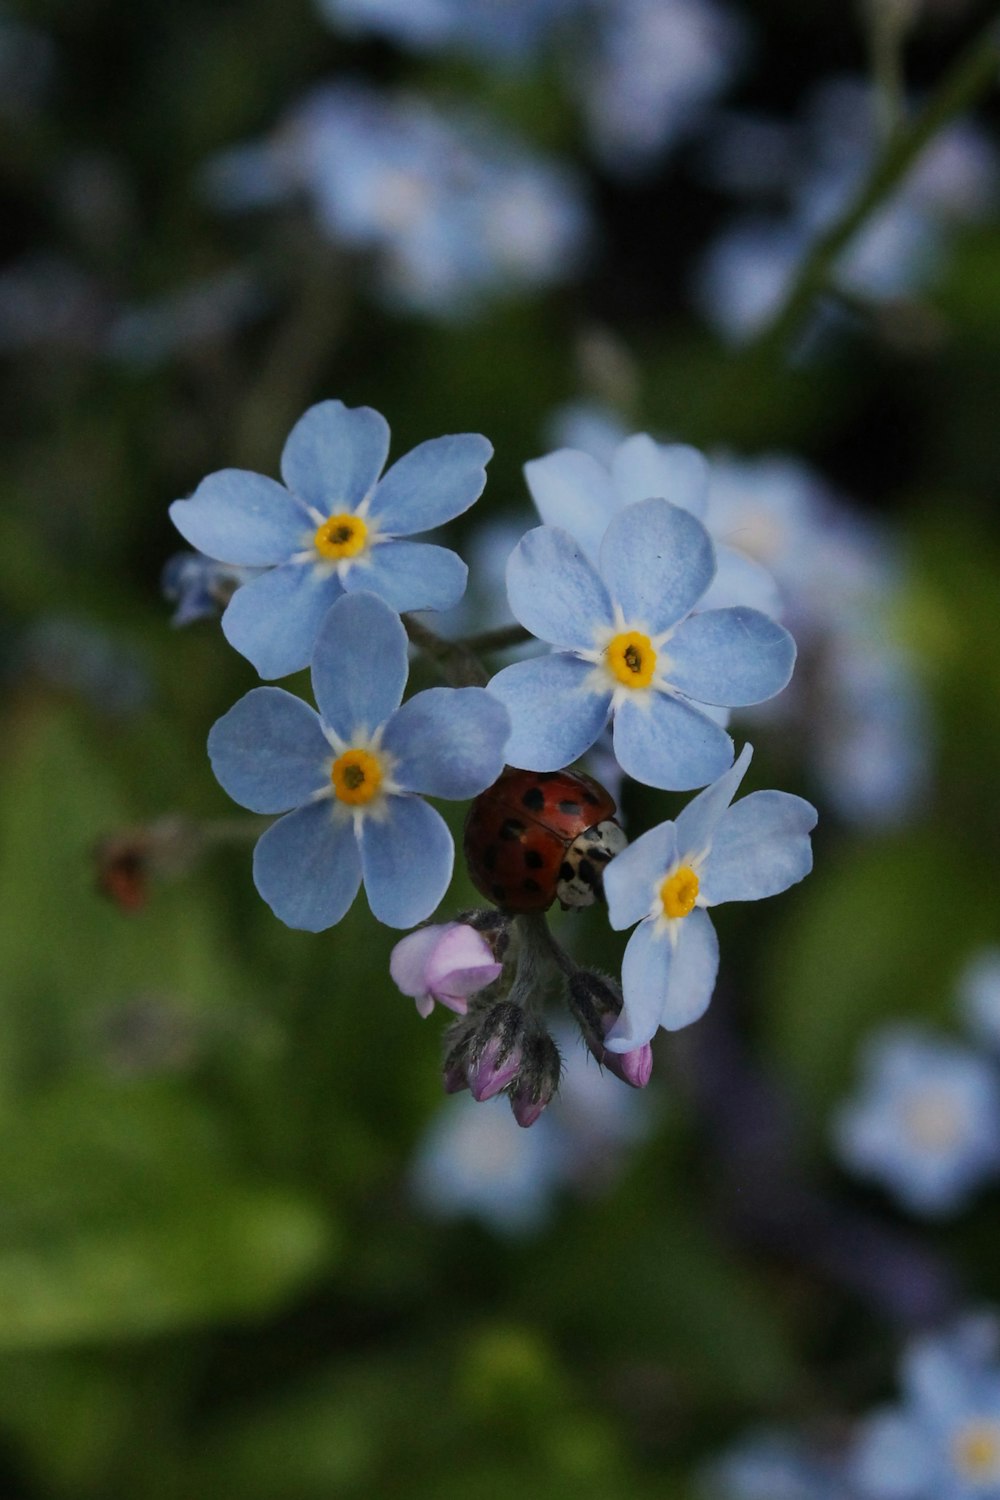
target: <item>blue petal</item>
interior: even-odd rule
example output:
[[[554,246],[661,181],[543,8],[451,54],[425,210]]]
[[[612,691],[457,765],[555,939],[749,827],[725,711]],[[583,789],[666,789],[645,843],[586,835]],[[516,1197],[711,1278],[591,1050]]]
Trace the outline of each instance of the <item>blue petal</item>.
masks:
[[[604,1039],[604,1045],[611,1052],[624,1053],[647,1044],[660,1026],[675,953],[667,931],[649,920],[641,922],[627,943],[622,963],[623,1009]]]
[[[619,505],[626,505],[655,497],[662,498],[688,511],[700,519],[706,511],[709,486],[709,465],[703,454],[691,446],[680,444],[661,445],[646,434],[636,434],[619,445],[612,460],[612,473]]]
[[[928,1486],[928,1476],[934,1476],[938,1462],[936,1435],[929,1431],[926,1421],[903,1410],[882,1410],[862,1423],[850,1457],[847,1477],[859,1487],[859,1493],[875,1500],[920,1500],[932,1493]]]
[[[366,892],[372,911],[378,920],[392,927],[406,928],[414,926],[431,915],[447,891],[453,869],[454,849],[451,834],[439,813],[417,797],[393,796],[387,799],[387,815],[383,820],[368,816],[362,823],[361,854]]]
[[[701,895],[709,906],[732,900],[758,900],[778,893],[804,878],[812,868],[812,853],[809,835],[817,820],[816,810],[804,799],[776,790],[754,792],[726,810],[711,839],[711,851],[702,870]]]
[[[613,929],[620,930],[631,926],[649,914],[660,885],[678,856],[678,842],[675,823],[664,822],[645,833],[619,853],[607,866],[604,873],[604,890],[607,901],[609,921]]]
[[[712,584],[700,602],[700,610],[710,610],[741,605],[757,610],[778,620],[783,612],[783,602],[779,588],[772,574],[758,561],[724,544],[716,543],[717,572]]]
[[[200,483],[190,499],[173,501],[168,511],[180,534],[200,551],[218,561],[249,566],[267,566],[285,562],[292,554],[311,543],[315,527],[304,507],[277,482],[250,471],[227,469],[209,475]]]
[[[314,710],[298,698],[279,688],[254,688],[213,725],[208,738],[208,750],[215,776],[229,795],[241,805],[257,813],[281,813],[306,802],[316,791],[329,784],[330,748]]]
[[[630,697],[617,708],[614,720],[614,749],[617,760],[628,775],[645,784],[669,790],[687,790],[705,785],[719,776],[732,764],[734,744],[723,729],[682,699],[655,692],[643,693],[640,701]]]
[[[577,658],[565,653],[555,653],[513,664],[501,670],[489,683],[487,690],[503,704],[510,716],[512,731],[505,751],[510,765],[535,770],[557,770],[573,762],[593,744],[606,724],[611,704],[611,689],[594,691],[585,685],[593,669]]]
[[[596,566],[601,540],[616,508],[614,489],[607,471],[589,454],[571,449],[562,449],[524,465],[525,479],[541,519],[547,526],[561,528],[573,537],[589,560]]]
[[[781,691],[791,677],[796,652],[793,638],[781,625],[756,610],[740,607],[701,612],[682,622],[665,647],[670,661],[665,673],[672,685],[698,701],[732,707],[759,703]]]
[[[308,665],[323,617],[343,589],[336,575],[312,564],[287,564],[268,571],[240,588],[229,603],[221,621],[223,631],[230,643],[251,662],[263,679],[285,676]]]
[[[337,814],[332,798],[299,807],[274,823],[257,843],[253,860],[254,881],[261,896],[287,926],[313,932],[322,931],[339,921],[350,907],[361,883],[361,859],[351,819]]]
[[[497,779],[505,763],[505,748],[510,731],[509,715],[501,703],[483,688],[471,687],[459,689],[435,688],[416,694],[394,713],[386,726],[382,744],[397,760],[392,779],[402,790],[453,799],[474,797]]]
[[[443,610],[452,607],[464,593],[468,572],[466,564],[452,551],[432,544],[404,541],[387,542],[374,547],[345,573],[344,586],[349,591],[365,590],[378,595],[399,612],[426,609]]]
[[[369,514],[389,534],[406,536],[435,528],[465,512],[482,493],[486,482],[485,466],[493,454],[492,444],[482,435],[468,433],[441,437],[423,442],[396,462],[378,485],[372,498]]]
[[[388,424],[378,412],[368,407],[349,408],[339,401],[329,400],[310,407],[294,426],[286,442],[281,461],[281,473],[290,490],[325,516],[355,509],[374,487],[387,457],[390,436]]]
[[[610,597],[600,578],[570,534],[558,528],[543,526],[529,531],[520,541],[508,560],[506,573],[508,597],[513,614],[534,636],[555,646],[581,650],[594,650],[596,630],[611,625],[614,617]]]
[[[662,1025],[668,1032],[680,1029],[699,1019],[707,1009],[714,990],[719,964],[719,949],[717,935],[707,912],[697,907],[686,917],[679,920],[679,929],[661,1020]]]
[[[691,801],[676,818],[678,849],[681,858],[690,859],[702,857],[710,847],[715,830],[728,808],[746,773],[753,755],[753,746],[746,744],[734,765]]]
[[[325,614],[315,643],[311,674],[314,695],[324,722],[343,740],[351,744],[369,737],[400,705],[408,674],[408,648],[405,628],[396,612],[372,593],[342,595]]]
[[[695,515],[656,497],[626,507],[610,523],[600,547],[600,572],[615,603],[621,606],[628,624],[633,624],[653,634],[665,630],[683,618],[702,597],[715,575],[716,565],[713,545],[706,529]]]

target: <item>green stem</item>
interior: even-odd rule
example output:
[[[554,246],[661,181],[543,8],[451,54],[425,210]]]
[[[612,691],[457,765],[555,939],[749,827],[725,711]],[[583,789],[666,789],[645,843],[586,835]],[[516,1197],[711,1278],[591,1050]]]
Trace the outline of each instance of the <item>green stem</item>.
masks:
[[[448,640],[440,636],[412,615],[405,614],[403,620],[409,639],[431,660],[449,684],[456,687],[469,686],[485,686],[491,675],[475,653],[465,642]]]
[[[830,282],[837,260],[872,212],[899,186],[929,141],[956,116],[966,110],[995,83],[1000,60],[1000,23],[995,16],[958,58],[916,117],[896,130],[876,160],[868,176],[840,217],[821,234],[804,260],[781,308],[750,350],[755,354],[780,355],[816,297]]]

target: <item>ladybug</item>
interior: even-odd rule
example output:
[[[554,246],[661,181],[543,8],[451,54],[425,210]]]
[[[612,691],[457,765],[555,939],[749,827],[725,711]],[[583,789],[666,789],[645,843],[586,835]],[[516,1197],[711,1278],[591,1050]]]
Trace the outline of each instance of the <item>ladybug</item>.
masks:
[[[601,895],[602,869],[628,842],[614,815],[617,805],[603,786],[583,773],[566,770],[543,772],[507,768],[493,785],[480,794],[471,805],[465,824],[464,849],[470,875],[477,889],[507,912],[521,913],[545,911],[558,897],[563,909],[590,906]]]

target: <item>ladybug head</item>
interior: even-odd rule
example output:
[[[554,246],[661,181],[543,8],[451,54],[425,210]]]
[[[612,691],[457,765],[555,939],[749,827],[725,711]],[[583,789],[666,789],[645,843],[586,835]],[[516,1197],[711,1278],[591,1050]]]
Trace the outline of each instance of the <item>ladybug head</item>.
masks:
[[[576,837],[566,851],[559,873],[556,894],[563,909],[588,907],[603,895],[603,871],[608,862],[627,845],[626,835],[615,819],[608,818],[590,827]]]

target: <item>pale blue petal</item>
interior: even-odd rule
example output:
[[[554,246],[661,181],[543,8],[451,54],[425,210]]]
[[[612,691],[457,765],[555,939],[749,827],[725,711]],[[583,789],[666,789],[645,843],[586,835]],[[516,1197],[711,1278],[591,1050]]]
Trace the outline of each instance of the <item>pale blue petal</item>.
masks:
[[[753,755],[753,747],[747,743],[733,765],[689,803],[676,818],[678,849],[683,859],[698,858],[704,855],[711,844],[714,832],[736,793],[746,773]]]
[[[665,648],[670,662],[664,670],[671,684],[698,701],[732,707],[744,706],[764,701],[781,691],[790,680],[795,660],[795,643],[789,632],[771,618],[755,610],[739,607],[697,613],[681,623]]]
[[[378,485],[372,498],[369,514],[389,534],[406,536],[435,528],[465,512],[482,493],[486,483],[485,465],[493,455],[492,445],[482,435],[467,433],[436,438],[421,443],[396,462]]]
[[[254,688],[213,725],[208,737],[208,751],[215,776],[233,800],[257,813],[282,813],[303,803],[329,782],[331,751],[315,711],[300,699],[280,688]]]
[[[293,810],[270,827],[256,845],[253,862],[254,880],[260,895],[287,926],[312,932],[322,931],[340,920],[352,904],[361,882],[361,858],[351,819],[336,815],[333,799],[324,799]]]
[[[352,744],[372,734],[399,707],[408,676],[408,643],[405,629],[397,613],[372,593],[342,595],[327,612],[317,635],[312,664],[312,682],[314,695],[324,722],[342,739]]]
[[[660,1024],[668,1031],[678,1030],[698,1020],[707,1009],[713,994],[719,966],[719,949],[717,935],[707,912],[697,906],[688,916],[678,920],[679,929]]]
[[[614,602],[621,606],[627,623],[655,634],[675,624],[693,608],[711,583],[716,567],[714,549],[706,528],[689,512],[656,497],[626,507],[610,523],[600,547],[600,573]]]
[[[589,454],[572,449],[562,449],[524,465],[525,479],[541,519],[546,525],[563,529],[574,538],[587,558],[596,566],[601,539],[617,507],[613,486],[607,471]]]
[[[543,526],[529,531],[516,546],[508,560],[506,572],[508,598],[513,614],[534,636],[557,647],[581,650],[594,650],[596,629],[611,626],[614,617],[609,592],[569,532],[550,526]]]
[[[681,444],[660,445],[646,434],[637,434],[625,440],[616,450],[612,462],[612,475],[619,505],[626,505],[654,497],[665,499],[702,519],[707,506],[710,470],[707,460],[696,448]]]
[[[353,512],[375,485],[388,453],[390,433],[385,418],[369,407],[349,408],[338,400],[328,400],[310,407],[294,426],[286,442],[281,461],[281,473],[290,490],[324,515]]]
[[[757,900],[779,893],[804,878],[812,868],[810,833],[817,821],[816,809],[804,799],[779,791],[756,791],[729,808],[719,822],[711,841],[711,851],[701,873],[701,895],[709,906],[732,900]]]
[[[862,1494],[874,1500],[921,1500],[930,1495],[927,1478],[936,1471],[935,1437],[919,1421],[900,1411],[887,1410],[876,1414],[863,1423],[850,1462],[849,1475]]]
[[[418,693],[399,708],[387,723],[382,743],[384,749],[397,758],[392,779],[402,790],[451,799],[473,798],[498,778],[505,763],[505,749],[510,731],[510,719],[504,706],[486,690],[476,687],[456,689],[440,687]]]
[[[331,605],[342,593],[342,587],[336,575],[311,564],[287,564],[269,571],[239,588],[222,617],[222,629],[230,643],[251,662],[263,678],[283,677],[308,665],[321,622]]]
[[[613,735],[615,755],[623,770],[637,781],[667,790],[688,790],[705,785],[720,776],[733,763],[733,741],[722,728],[683,700],[667,694],[649,692],[641,694],[641,702],[629,697],[615,712]]]
[[[173,501],[169,509],[171,519],[182,536],[201,552],[218,561],[247,566],[267,566],[285,562],[292,554],[311,543],[315,527],[303,506],[276,481],[250,471],[227,469],[211,474],[202,480],[190,499]]]
[[[615,930],[626,929],[648,915],[664,878],[678,856],[678,844],[675,823],[664,822],[645,833],[624,849],[606,866],[603,881],[610,925]]]
[[[453,551],[432,544],[402,540],[387,542],[374,547],[346,572],[343,584],[348,591],[365,590],[376,594],[399,612],[422,609],[445,610],[456,604],[464,594],[468,573],[467,565]]]
[[[714,580],[699,604],[699,610],[711,610],[741,605],[757,610],[779,620],[785,607],[777,584],[769,570],[756,560],[724,544],[716,542],[717,572]]]
[[[630,938],[623,955],[622,970],[623,1009],[604,1039],[605,1048],[614,1053],[625,1053],[644,1045],[652,1039],[661,1023],[675,955],[668,933],[650,920],[641,922]]]
[[[454,849],[451,834],[439,813],[417,797],[393,796],[387,799],[387,816],[383,819],[368,817],[363,820],[361,836],[361,855],[366,893],[373,913],[378,920],[389,926],[401,928],[413,927],[431,915],[447,891],[453,869]]]
[[[505,752],[510,765],[535,770],[558,770],[576,760],[593,744],[606,724],[611,704],[611,690],[594,692],[585,685],[593,670],[590,665],[567,653],[555,653],[513,664],[501,670],[490,682],[487,689],[504,705],[510,716],[512,731]]]

